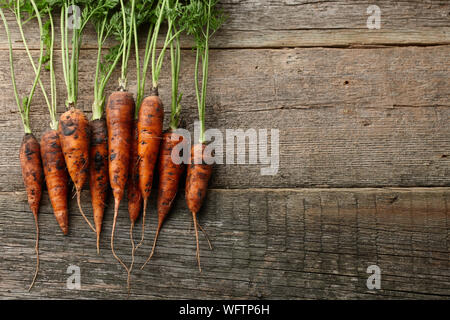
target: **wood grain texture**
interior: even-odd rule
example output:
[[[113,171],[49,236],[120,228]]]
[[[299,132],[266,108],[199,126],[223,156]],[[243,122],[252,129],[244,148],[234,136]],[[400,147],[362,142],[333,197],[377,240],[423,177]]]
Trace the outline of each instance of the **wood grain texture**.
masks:
[[[450,44],[450,4],[447,0],[403,1],[380,0],[376,2],[381,11],[381,30],[371,30],[367,29],[368,7],[374,4],[373,1],[345,0],[332,1],[290,0],[220,0],[221,6],[227,19],[224,25],[211,41],[212,48],[247,48],[337,46],[416,45]],[[24,48],[12,14],[8,13],[15,48]],[[37,33],[27,32],[37,27],[30,24],[25,28],[32,48],[37,49],[39,45]],[[85,48],[95,48],[97,43],[91,28],[85,35]],[[192,41],[187,37],[183,37],[182,42],[183,47],[192,47]],[[3,36],[0,40],[0,50],[7,48],[7,39]],[[1,24],[0,32],[4,31]],[[58,19],[55,24],[59,26]]]
[[[207,199],[198,219],[211,236],[215,250],[210,252],[201,234],[202,274],[198,273],[192,222],[181,190],[160,239],[155,257],[145,270],[134,272],[132,299],[202,299],[450,299],[450,293],[450,125],[450,3],[445,0],[376,1],[381,10],[381,30],[368,30],[366,9],[373,1],[321,0],[220,0],[228,20],[212,40],[207,108],[207,127],[221,129],[280,129],[280,169],[276,176],[260,176],[261,165],[216,165]],[[113,214],[111,196],[108,202],[101,242],[101,256],[96,254],[95,237],[78,213],[74,199],[70,201],[70,234],[66,238],[61,235],[45,192],[40,216],[41,236],[41,272],[32,293],[27,292],[34,268],[34,224],[27,203],[18,160],[18,152],[23,133],[10,82],[6,36],[0,25],[0,93],[0,253],[0,299],[26,298],[75,299],[126,298],[126,274],[110,253],[109,242]],[[92,29],[87,29],[81,54],[79,107],[89,114],[92,101],[96,40]],[[190,49],[192,42],[185,36],[180,84],[183,94],[183,119],[192,132],[196,111],[193,77],[194,56]],[[14,44],[18,87],[23,93],[31,86],[32,74],[17,27],[8,13]],[[126,199],[120,207],[115,249],[125,261],[130,262],[129,222]],[[31,125],[38,138],[48,127],[47,110],[39,89],[32,104]],[[156,225],[155,191],[149,205],[147,240],[137,257],[137,266],[141,265],[148,255]],[[165,106],[167,123],[170,101],[170,75],[167,61],[161,74],[160,93]],[[366,288],[367,266],[378,264],[382,273],[381,290],[371,291]],[[67,269],[71,264],[81,267],[81,290],[66,290]],[[34,56],[38,55],[39,37],[34,24],[27,24],[25,31]],[[59,62],[56,66],[59,112],[64,112],[65,90]],[[130,92],[136,91],[136,73],[132,56],[130,67]],[[92,221],[89,191],[82,192],[83,206]],[[117,85],[117,72],[107,90],[108,95]],[[136,226],[135,238],[139,238],[140,224]]]
[[[212,50],[207,114],[207,127],[219,128],[224,135],[226,129],[267,129],[276,128],[280,130],[280,169],[276,176],[261,176],[262,165],[216,165],[211,187],[218,188],[272,187],[369,187],[392,186],[450,186],[450,54],[450,45],[423,48],[345,49],[230,50]],[[17,152],[21,137],[20,119],[15,106],[8,71],[2,68],[0,75],[0,91],[4,93],[0,103],[0,124],[5,134],[0,136],[3,163],[0,167],[0,191],[14,191],[23,189],[17,157]],[[183,94],[183,116],[191,132],[196,118],[195,94],[192,81],[194,60],[192,52],[185,51],[182,62],[183,70],[180,83]],[[79,107],[89,113],[92,97],[92,85],[95,51],[84,51],[81,62]],[[37,91],[31,113],[32,128],[38,137],[46,130],[48,115],[41,94]],[[170,108],[170,81],[168,69],[163,69],[160,90],[166,110],[166,127]],[[27,74],[31,72],[24,52],[17,52],[17,74]],[[63,106],[65,93],[60,70],[58,70],[59,104]],[[135,69],[130,66],[130,91],[135,91]],[[31,85],[29,78],[20,78],[18,87],[25,90]],[[6,65],[8,57],[5,51],[0,56],[0,65]],[[113,79],[108,92],[116,86]]]
[[[195,257],[195,244],[191,219],[181,192],[162,233],[154,259],[143,271],[137,270],[133,277],[132,298],[187,298],[206,299],[229,298],[276,299],[359,298],[370,299],[393,298],[450,298],[449,220],[450,188],[416,189],[281,189],[211,190],[199,218],[212,240],[215,250],[209,251],[205,240],[201,235],[202,274],[198,272]],[[101,241],[101,255],[96,255],[95,238],[75,209],[75,201],[71,201],[70,234],[63,239],[52,214],[47,196],[44,196],[40,217],[41,233],[41,272],[32,293],[25,292],[33,271],[34,251],[33,219],[27,208],[24,192],[0,192],[0,221],[2,264],[0,271],[0,298],[126,298],[126,274],[110,254],[108,241],[112,222],[112,201],[109,201]],[[116,235],[116,251],[126,261],[130,262],[129,223],[126,203],[121,204]],[[144,262],[150,249],[156,223],[155,198],[150,203],[149,225],[146,244],[137,252],[137,266]],[[381,290],[371,291],[366,288],[367,267],[374,264],[381,268]],[[66,290],[67,269],[70,264],[81,267],[81,290]],[[83,200],[88,213],[88,192],[83,192]]]

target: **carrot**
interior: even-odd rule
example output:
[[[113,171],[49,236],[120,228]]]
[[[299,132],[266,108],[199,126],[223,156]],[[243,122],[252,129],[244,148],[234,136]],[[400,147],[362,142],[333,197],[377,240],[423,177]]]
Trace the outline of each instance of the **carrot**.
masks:
[[[83,217],[91,229],[95,232],[94,228],[83,212],[81,205],[81,191],[88,177],[89,167],[89,153],[90,131],[89,122],[87,118],[81,110],[71,107],[68,111],[62,114],[60,118],[58,130],[62,149],[69,174],[74,184],[76,190],[78,207]]]
[[[130,166],[127,189],[128,204],[128,208],[129,216],[131,222],[130,231],[130,239],[132,246],[132,252],[131,250],[132,259],[128,273],[128,281],[127,279],[129,293],[131,289],[131,274],[133,267],[134,263],[135,245],[133,237],[133,232],[134,226],[139,216],[142,206],[142,196],[139,188],[138,157],[137,151],[138,143],[138,139],[137,120],[134,121],[133,129],[131,151],[131,159]]]
[[[67,200],[68,190],[68,180],[69,178],[66,170],[66,166],[62,150],[58,133],[54,130],[49,130],[41,137],[41,155],[44,168],[45,179],[50,199],[53,209],[55,217],[64,235],[68,235],[68,218],[69,216]]]
[[[162,134],[164,115],[164,111],[163,104],[158,94],[158,82],[167,46],[173,41],[172,32],[172,24],[170,19],[168,19],[168,30],[165,38],[164,45],[158,56],[156,51],[157,41],[161,25],[165,18],[169,16],[169,0],[158,0],[156,3],[155,14],[157,18],[155,23],[149,27],[145,50],[143,67],[141,73],[139,59],[136,60],[138,73],[137,80],[137,106],[139,106],[138,115],[138,136],[139,174],[139,186],[143,199],[143,216],[141,240],[137,246],[137,248],[143,244],[145,233],[145,223],[147,202],[151,192],[153,180],[153,174],[158,157],[158,153]],[[149,65],[151,66],[152,82],[152,90],[150,95],[143,100],[146,79],[146,75]],[[138,53],[137,28],[135,23],[134,28],[136,55]]]
[[[102,119],[90,121],[91,135],[90,158],[91,159],[89,167],[89,181],[95,227],[97,235],[97,251],[99,254],[99,244],[102,225],[109,183],[108,162],[108,146],[106,121]]]
[[[40,80],[40,76],[44,61],[44,46],[42,40],[40,43],[40,51],[38,69],[35,65],[27,44],[23,31],[22,15],[21,10],[25,3],[13,3],[11,2],[3,4],[0,8],[0,16],[3,22],[8,41],[10,70],[15,100],[20,114],[25,134],[23,138],[19,153],[20,162],[22,170],[22,175],[27,195],[29,205],[34,217],[36,232],[35,253],[36,251],[36,266],[34,275],[28,291],[30,291],[36,280],[39,270],[39,234],[38,213],[42,194],[43,174],[42,164],[40,156],[40,147],[38,142],[32,133],[30,125],[29,115],[32,101],[35,91],[37,85]],[[21,98],[17,89],[14,64],[12,42],[8,23],[1,7],[10,8],[14,14],[29,58],[35,72],[35,79],[27,97]],[[43,27],[41,18],[41,14],[34,0],[30,0],[34,13],[29,12],[30,16],[35,16],[38,22],[40,34],[43,35]]]
[[[130,153],[132,142],[132,136],[133,114],[135,106],[133,96],[127,92],[118,91],[112,93],[109,98],[106,109],[106,115],[108,131],[108,145],[109,149],[108,153],[110,185],[113,191],[115,202],[113,227],[111,237],[111,248],[114,256],[128,272],[128,269],[122,261],[116,254],[114,250],[114,236],[119,206],[124,194],[125,187],[127,182],[130,159]]]
[[[157,91],[154,91],[154,95],[145,98],[141,105],[139,112],[139,117],[137,126],[139,137],[138,135],[139,177],[139,188],[143,198],[143,210],[142,233],[141,240],[138,246],[142,245],[144,239],[146,208],[152,187],[154,169],[158,158],[159,147],[160,147],[164,116],[164,109],[161,101],[157,94]]]
[[[215,7],[218,1],[210,0],[193,0],[185,7],[186,11],[181,18],[181,25],[188,30],[188,34],[194,35],[195,44],[196,58],[194,75],[195,87],[198,109],[198,114],[200,125],[200,134],[198,143],[192,146],[191,151],[191,161],[187,168],[186,187],[185,192],[187,205],[193,216],[195,230],[198,267],[201,273],[198,233],[198,227],[203,230],[197,221],[197,215],[202,205],[207,192],[208,182],[212,174],[211,159],[203,153],[206,147],[205,126],[206,100],[208,77],[209,55],[209,41],[211,37],[223,22],[224,18],[220,11]],[[199,83],[199,65],[202,70],[202,81]]]
[[[199,249],[198,230],[199,223],[197,221],[197,215],[200,210],[207,192],[208,184],[210,178],[212,174],[212,166],[205,163],[206,159],[204,154],[205,144],[194,144],[191,149],[191,161],[187,168],[187,172],[185,194],[187,205],[193,217],[196,239],[197,255],[197,259],[200,272],[201,272],[200,257]]]
[[[158,164],[159,180],[157,202],[158,224],[152,250],[147,260],[141,268],[142,269],[151,259],[154,253],[158,237],[164,222],[169,213],[178,190],[179,182],[184,170],[184,164],[175,164],[172,160],[172,149],[180,143],[182,143],[183,138],[180,134],[170,131],[163,134]]]
[[[90,123],[91,131],[90,162],[90,180],[89,180],[95,227],[97,235],[97,251],[99,254],[99,242],[109,182],[108,161],[108,150],[107,127],[106,122],[103,116],[104,112],[106,96],[105,95],[105,90],[111,76],[121,57],[122,51],[120,43],[110,48],[108,54],[104,55],[102,53],[105,41],[115,32],[116,25],[115,20],[111,18],[111,14],[117,2],[113,2],[103,10],[97,11],[92,20],[97,36],[97,60],[94,83],[94,97],[92,105],[92,118]],[[102,6],[106,1],[98,1],[97,6]]]
[[[138,145],[138,137],[137,122],[135,121],[133,126],[133,130],[131,150],[131,158],[129,174],[128,181],[128,194],[127,192],[128,200],[128,208],[130,220],[133,226],[134,225],[139,216],[142,205],[142,197],[141,193],[139,189],[139,182],[138,163],[139,159],[137,151]]]
[[[41,197],[42,195],[43,173],[40,155],[40,147],[38,142],[32,133],[26,133],[23,139],[20,150],[20,160],[22,171],[22,175],[27,194],[28,202],[35,220],[36,232],[36,242],[35,246],[36,256],[36,270],[31,284],[29,290],[33,287],[39,270],[39,234],[38,215]]]

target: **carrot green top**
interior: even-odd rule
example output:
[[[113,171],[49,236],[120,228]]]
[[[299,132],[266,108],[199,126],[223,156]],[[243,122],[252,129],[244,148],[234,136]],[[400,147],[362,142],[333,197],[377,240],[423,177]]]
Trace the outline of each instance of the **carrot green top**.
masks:
[[[42,40],[40,43],[40,52],[38,68],[35,67],[34,62],[32,64],[35,70],[36,74],[33,84],[28,96],[21,99],[18,92],[15,77],[12,42],[9,27],[3,11],[0,7],[0,15],[4,24],[9,46],[9,55],[11,76],[16,104],[17,104],[24,128],[25,133],[31,133],[29,115],[32,99],[34,95],[36,87],[39,81],[41,70],[44,63],[44,50]],[[21,15],[21,11],[24,7],[24,2],[18,1],[9,1],[1,3],[1,7],[11,9],[15,15],[23,38],[24,38],[22,27]],[[30,0],[25,9],[30,13],[34,12],[38,20],[39,28],[42,35],[43,31],[43,28],[39,10],[34,0]],[[27,52],[32,60],[25,40],[24,42]]]
[[[205,143],[205,119],[206,99],[208,76],[209,54],[209,41],[212,36],[224,21],[224,17],[221,12],[216,7],[218,0],[190,0],[190,2],[186,7],[186,11],[182,18],[182,25],[186,30],[188,34],[193,35],[195,41],[196,59],[194,77],[199,119],[200,123],[200,134],[199,143]],[[199,66],[202,70],[201,91],[199,80]]]

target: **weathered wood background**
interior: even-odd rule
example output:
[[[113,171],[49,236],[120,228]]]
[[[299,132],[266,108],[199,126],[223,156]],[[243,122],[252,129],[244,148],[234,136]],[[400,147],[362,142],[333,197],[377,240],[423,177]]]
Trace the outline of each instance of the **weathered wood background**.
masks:
[[[280,170],[276,176],[260,176],[261,165],[217,165],[200,219],[210,235],[215,250],[210,251],[201,237],[202,274],[197,269],[192,224],[181,192],[161,235],[157,253],[145,270],[134,272],[132,298],[262,299],[335,298],[450,298],[449,218],[450,192],[450,3],[446,1],[375,1],[381,9],[381,30],[366,29],[368,1],[244,0],[221,0],[229,19],[213,41],[210,63],[210,80],[208,102],[208,126],[221,129],[280,128]],[[10,82],[6,36],[0,26],[0,125],[3,132],[0,136],[0,298],[126,298],[126,274],[113,258],[108,246],[112,217],[112,202],[106,211],[100,256],[96,254],[94,238],[71,201],[70,234],[63,238],[53,216],[48,196],[44,194],[40,218],[41,232],[41,269],[35,289],[28,293],[27,289],[34,271],[34,225],[26,200],[18,159],[18,149],[23,136]],[[95,34],[87,32],[81,58],[79,107],[90,112],[95,51]],[[193,58],[189,39],[184,39],[181,85],[184,94],[184,118],[191,130],[196,110],[193,82]],[[29,89],[32,72],[12,16],[8,15],[13,35],[16,67],[20,89]],[[121,207],[116,236],[117,251],[124,260],[130,262],[129,222],[125,200]],[[37,91],[31,117],[32,128],[38,138],[47,129],[48,118],[41,94]],[[149,251],[156,223],[155,201],[152,197],[145,246],[137,253],[137,264],[141,266]],[[366,287],[367,267],[374,264],[381,268],[381,290],[370,290]],[[68,265],[81,267],[81,290],[69,290],[66,286]],[[170,79],[166,63],[161,82],[161,96],[168,107],[170,97]],[[32,25],[26,28],[33,54],[37,56],[38,35]],[[63,112],[64,90],[61,70],[58,66],[59,103]],[[91,213],[88,190],[83,192],[83,206]],[[135,90],[135,68],[130,67],[131,92]]]

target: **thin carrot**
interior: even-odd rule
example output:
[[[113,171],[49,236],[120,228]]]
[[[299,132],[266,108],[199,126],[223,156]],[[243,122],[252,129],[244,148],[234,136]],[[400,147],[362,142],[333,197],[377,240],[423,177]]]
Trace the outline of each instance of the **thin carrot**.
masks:
[[[168,131],[163,134],[158,162],[159,181],[157,201],[158,224],[151,252],[147,260],[141,268],[142,269],[150,260],[154,254],[157,241],[164,222],[169,213],[178,190],[179,182],[184,170],[184,164],[176,164],[172,159],[172,152],[177,145],[183,142],[183,137],[175,131],[178,129],[180,120],[181,104],[180,104],[182,96],[178,91],[178,87],[181,59],[181,50],[179,37],[177,35],[174,40],[170,45],[172,80],[172,93],[170,127]],[[175,33],[176,33],[176,28],[175,24],[177,20],[175,16],[169,15],[168,19],[170,20]]]
[[[207,159],[204,153],[206,146],[205,144],[195,144],[191,149],[191,161],[187,168],[187,172],[185,194],[187,205],[193,216],[196,240],[198,266],[201,273],[200,257],[198,235],[198,226],[197,215],[200,210],[207,192],[208,184],[210,178],[212,174],[212,166],[206,163]]]
[[[0,7],[0,15],[4,25],[9,47],[9,57],[11,77],[15,99],[22,121],[25,134],[20,149],[19,154],[23,180],[27,194],[27,198],[29,205],[34,217],[36,232],[36,241],[35,245],[36,259],[36,269],[31,283],[28,290],[31,290],[36,280],[39,270],[39,233],[38,216],[42,192],[43,177],[44,177],[40,155],[40,147],[38,142],[32,133],[29,118],[29,113],[31,108],[31,104],[40,76],[43,64],[44,53],[42,40],[40,43],[40,53],[38,67],[35,71],[36,75],[28,96],[22,99],[19,96],[16,83],[11,36],[8,24],[2,9]],[[16,4],[10,3],[7,4],[12,10],[16,17],[17,22],[22,32],[22,26],[20,9],[22,4],[18,2]],[[36,15],[38,22],[41,35],[43,29],[40,14],[34,0],[30,0],[33,10]]]
[[[163,127],[164,111],[162,102],[155,91],[155,95],[145,98],[141,105],[139,112],[139,118],[137,127],[139,135],[138,142],[139,170],[139,186],[143,199],[143,212],[142,233],[141,240],[138,246],[142,245],[144,238],[146,210],[148,200],[152,187],[154,169],[157,161]]]
[[[100,247],[100,237],[108,190],[109,183],[108,160],[108,147],[107,126],[106,121],[103,116],[105,107],[105,90],[111,76],[121,57],[122,51],[122,46],[120,43],[110,48],[108,54],[102,55],[105,41],[112,35],[117,27],[116,24],[120,17],[118,13],[111,15],[118,1],[112,1],[110,5],[96,13],[93,18],[93,24],[95,28],[97,36],[97,60],[94,83],[94,99],[92,105],[92,119],[90,123],[91,131],[90,160],[90,177],[89,181],[93,211],[95,227],[97,235],[97,253],[99,253]],[[101,7],[105,0],[96,2]]]
[[[162,142],[160,150],[160,154],[158,163],[159,181],[157,201],[158,224],[153,244],[152,250],[147,260],[141,268],[142,270],[153,256],[155,249],[158,237],[164,222],[169,213],[177,193],[178,192],[179,182],[184,170],[184,164],[175,164],[172,160],[172,149],[183,141],[182,136],[174,132],[170,131],[163,134]]]
[[[39,235],[38,214],[42,193],[43,177],[44,177],[40,155],[40,147],[38,142],[32,133],[25,133],[20,150],[20,161],[22,169],[22,175],[27,194],[28,202],[35,220],[36,232],[36,242],[35,246],[36,256],[36,271],[29,289],[32,288],[36,280],[39,268]]]
[[[129,278],[129,269],[117,255],[114,249],[114,238],[119,206],[123,197],[129,173],[130,157],[131,149],[133,142],[132,132],[133,126],[133,115],[135,111],[135,102],[132,94],[127,92],[128,74],[128,63],[131,51],[132,35],[133,22],[135,18],[135,9],[136,1],[132,0],[127,3],[128,7],[126,7],[123,0],[120,0],[120,12],[117,16],[122,23],[117,23],[114,32],[115,36],[120,40],[120,47],[121,49],[119,54],[122,58],[121,73],[119,80],[119,89],[111,94],[108,100],[106,108],[106,117],[108,132],[109,171],[110,183],[115,201],[113,224],[110,242],[112,254],[117,261],[123,266],[127,273]]]
[[[192,0],[186,7],[186,14],[183,15],[181,25],[184,25],[188,33],[194,36],[196,47],[196,59],[194,75],[199,120],[200,124],[200,136],[198,141],[191,149],[191,161],[187,168],[186,187],[185,192],[187,205],[193,216],[196,240],[196,252],[199,270],[201,271],[198,232],[199,225],[197,219],[197,215],[202,205],[207,192],[208,182],[212,173],[211,160],[208,155],[203,154],[206,147],[205,128],[205,122],[206,100],[208,77],[209,55],[209,41],[211,37],[220,26],[224,19],[222,13],[216,9],[217,0]],[[199,66],[201,66],[202,73],[201,90],[199,79]]]
[[[128,272],[128,281],[127,279],[129,293],[131,289],[131,274],[133,267],[134,263],[135,249],[135,245],[133,235],[134,226],[139,216],[142,206],[142,196],[139,188],[138,157],[137,151],[138,143],[138,138],[137,121],[134,121],[133,130],[131,150],[131,158],[128,181],[127,186],[128,208],[129,216],[131,224],[130,229],[130,239],[132,246],[132,252],[131,250],[132,260]]]
[[[112,93],[109,98],[106,109],[106,115],[108,131],[108,138],[109,154],[108,158],[109,162],[109,175],[111,188],[112,188],[115,201],[113,227],[111,237],[111,248],[114,256],[124,267],[128,273],[128,269],[122,261],[116,254],[114,250],[114,235],[119,206],[124,194],[127,181],[130,159],[130,153],[132,142],[132,136],[133,114],[135,106],[133,97],[131,93],[118,91]]]
[[[97,253],[99,253],[99,248],[100,236],[109,184],[108,161],[108,146],[106,121],[103,119],[99,119],[90,121],[91,135],[90,158],[89,177],[89,181],[95,227],[97,236]]]
[[[50,199],[55,217],[64,235],[67,235],[69,230],[68,223],[68,219],[69,215],[67,199],[68,193],[68,179],[69,179],[61,146],[59,136],[56,130],[49,130],[41,137],[41,153],[44,169],[45,179]]]
[[[168,0],[158,0],[156,9],[155,10],[157,17],[155,24],[150,26],[145,49],[143,69],[141,73],[139,62],[137,58],[138,81],[137,102],[138,110],[138,144],[139,166],[139,186],[143,199],[143,210],[142,231],[141,240],[136,248],[142,245],[145,235],[145,223],[147,203],[151,192],[153,180],[153,174],[158,157],[158,153],[162,135],[164,116],[164,109],[163,104],[158,94],[158,82],[163,60],[167,47],[171,42],[172,26],[169,19],[168,30],[163,47],[158,56],[156,52],[157,40],[161,25],[168,13]],[[146,74],[149,65],[151,66],[152,80],[152,89],[149,97],[143,99],[145,86]],[[135,24],[134,28],[136,53],[138,53],[137,28]]]

